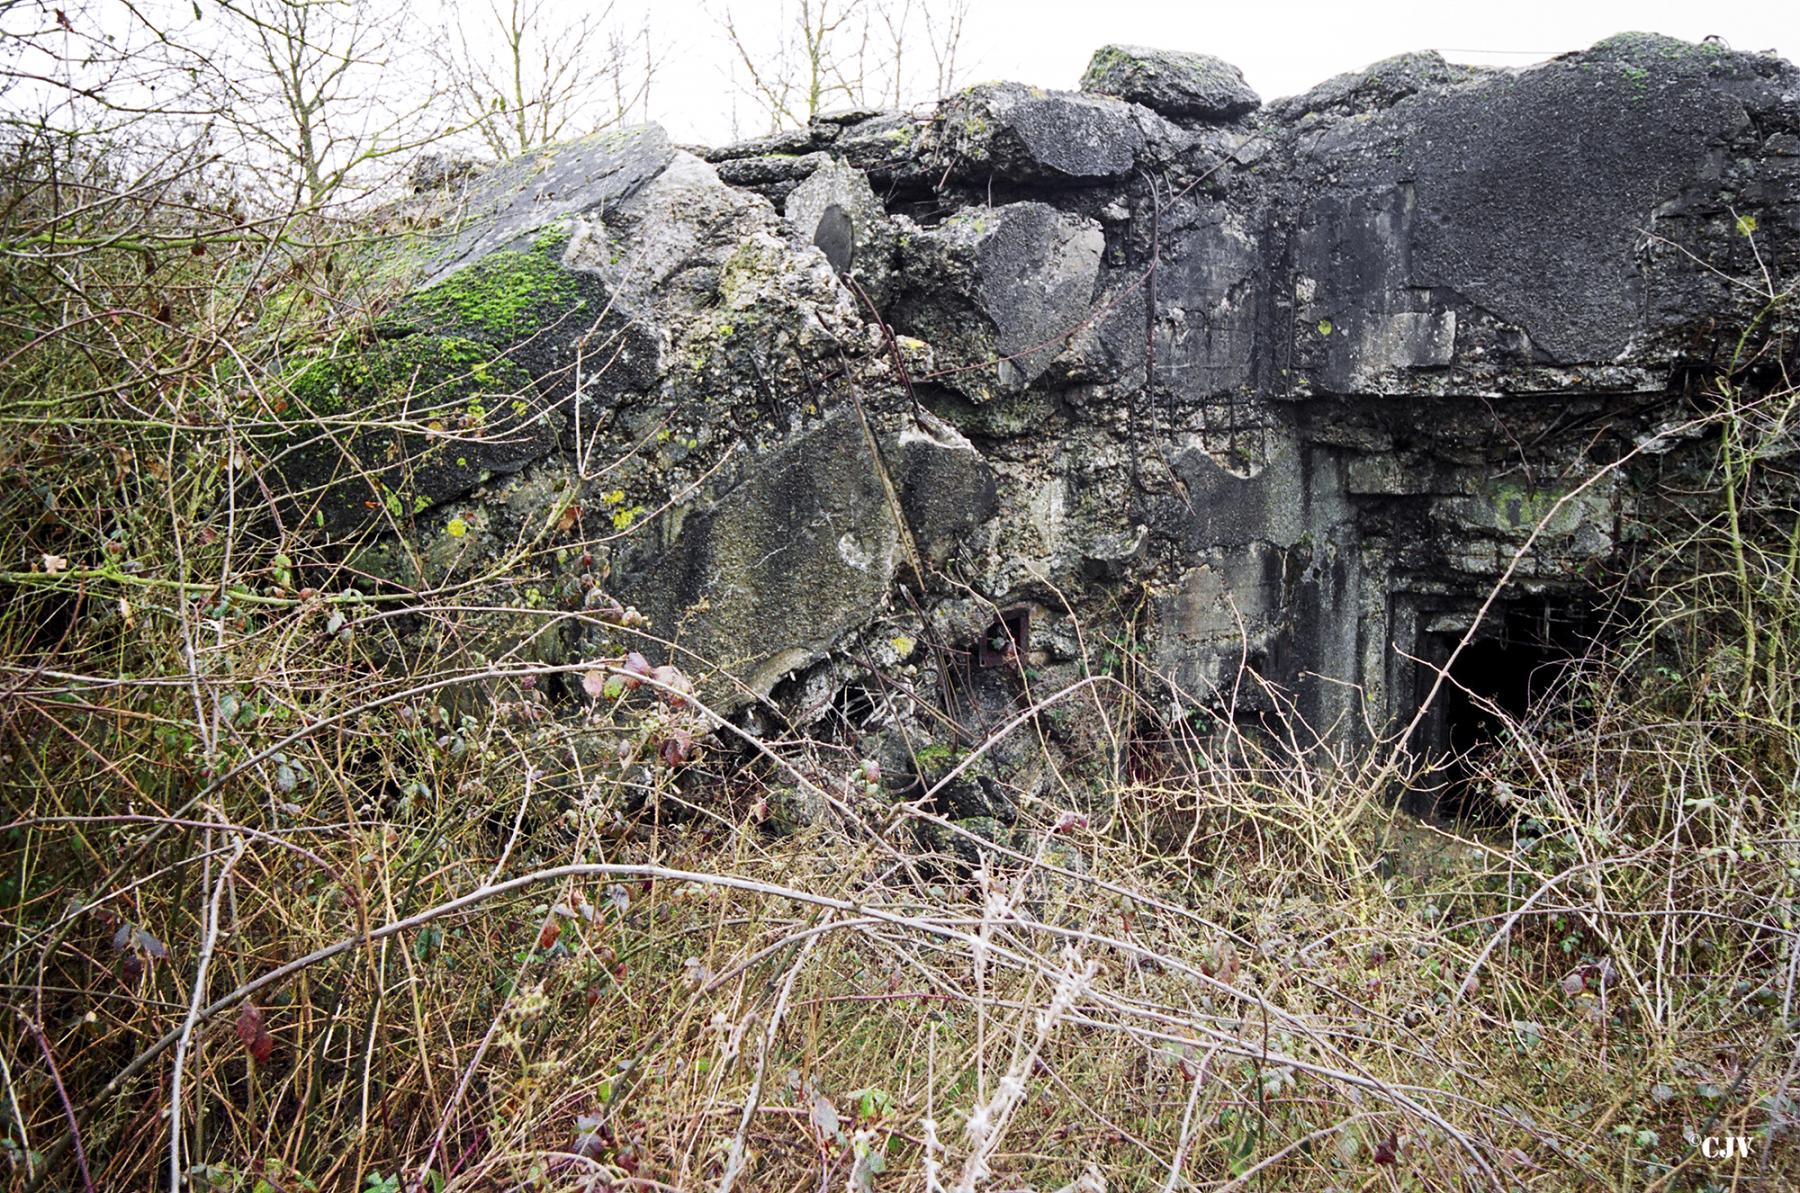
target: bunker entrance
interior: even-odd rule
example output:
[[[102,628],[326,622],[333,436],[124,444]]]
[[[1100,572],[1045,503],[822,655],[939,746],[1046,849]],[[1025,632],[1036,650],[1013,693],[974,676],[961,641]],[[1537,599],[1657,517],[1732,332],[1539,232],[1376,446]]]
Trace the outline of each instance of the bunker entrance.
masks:
[[[1508,820],[1511,811],[1495,803],[1485,785],[1475,781],[1482,753],[1504,742],[1515,726],[1541,714],[1593,640],[1594,626],[1591,610],[1578,602],[1534,596],[1491,609],[1466,645],[1451,659],[1475,620],[1472,612],[1447,611],[1428,617],[1421,629],[1416,672],[1416,702],[1422,704],[1430,694],[1441,668],[1448,672],[1420,725],[1417,743],[1433,766],[1427,779],[1408,796],[1409,810],[1429,818],[1495,826]]]

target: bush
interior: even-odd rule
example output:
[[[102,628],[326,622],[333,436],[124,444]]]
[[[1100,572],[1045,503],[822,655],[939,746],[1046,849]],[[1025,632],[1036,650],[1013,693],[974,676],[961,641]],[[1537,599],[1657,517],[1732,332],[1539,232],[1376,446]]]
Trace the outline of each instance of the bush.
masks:
[[[11,1187],[151,1187],[177,1176],[213,1189],[977,1187],[1176,1188],[1181,1178],[1266,1187],[1693,1187],[1726,1179],[1698,1150],[1708,1135],[1753,1135],[1742,1173],[1797,1181],[1793,1144],[1800,796],[1796,791],[1794,388],[1759,359],[1718,380],[1695,423],[1720,445],[1713,493],[1671,493],[1694,529],[1654,546],[1616,592],[1614,625],[1550,701],[1470,765],[1471,780],[1508,813],[1505,831],[1414,822],[1393,809],[1416,764],[1395,741],[1354,757],[1293,738],[1165,721],[1169,693],[1112,643],[1073,689],[1035,692],[1045,721],[1083,700],[1135,766],[1094,767],[1054,791],[1101,787],[1081,809],[1016,795],[1017,821],[976,833],[927,809],[999,743],[913,760],[929,791],[908,793],[844,742],[757,739],[711,715],[684,673],[652,668],[628,648],[639,625],[597,585],[541,594],[523,579],[536,537],[501,546],[477,585],[416,572],[408,585],[354,572],[355,544],[310,545],[256,482],[302,359],[348,359],[398,286],[355,261],[329,223],[242,220],[229,203],[182,197],[179,170],[148,191],[38,145],[17,151],[5,207],[4,327],[0,756],[8,813],[0,864],[10,1015],[0,1027],[0,1130]],[[560,654],[474,650],[499,616],[579,644]],[[490,385],[481,353],[429,383]],[[774,803],[806,807],[784,836],[759,831]]]

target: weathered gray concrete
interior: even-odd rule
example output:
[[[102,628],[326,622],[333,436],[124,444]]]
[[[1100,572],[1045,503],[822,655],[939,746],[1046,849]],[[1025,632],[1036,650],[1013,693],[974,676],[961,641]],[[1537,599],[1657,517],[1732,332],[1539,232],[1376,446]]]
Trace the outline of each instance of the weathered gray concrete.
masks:
[[[1724,365],[1767,277],[1792,278],[1800,239],[1800,73],[1781,60],[1635,34],[1523,71],[1472,70],[1409,54],[1263,108],[1223,63],[1131,50],[1098,57],[1081,95],[999,83],[957,94],[929,115],[848,113],[764,141],[689,155],[651,129],[601,138],[489,171],[460,192],[464,219],[431,257],[423,282],[447,287],[502,252],[551,253],[558,276],[536,325],[496,339],[491,322],[446,319],[480,304],[414,300],[392,335],[456,334],[503,352],[530,378],[527,412],[555,430],[426,490],[396,529],[430,543],[450,520],[511,532],[572,485],[587,520],[552,530],[564,593],[578,569],[642,612],[726,706],[807,719],[869,690],[890,693],[858,732],[942,735],[939,722],[894,708],[889,681],[980,729],[1038,688],[1102,665],[1097,645],[1132,623],[1151,668],[1179,686],[1170,709],[1261,714],[1288,701],[1319,732],[1365,738],[1411,713],[1419,653],[1466,620],[1542,521],[1500,606],[1579,607],[1594,570],[1627,566],[1659,475],[1705,466],[1707,444],[1657,437],[1684,417],[1687,377]],[[891,326],[890,336],[814,242],[830,209],[835,254]],[[1072,756],[1094,746],[1075,717],[1046,730]],[[470,573],[487,550],[479,540],[444,567]],[[569,634],[569,653],[602,649],[606,635]],[[1004,642],[1006,625],[1027,627],[1020,659]],[[1556,503],[1644,444],[1617,472]],[[1792,331],[1791,307],[1764,328]]]

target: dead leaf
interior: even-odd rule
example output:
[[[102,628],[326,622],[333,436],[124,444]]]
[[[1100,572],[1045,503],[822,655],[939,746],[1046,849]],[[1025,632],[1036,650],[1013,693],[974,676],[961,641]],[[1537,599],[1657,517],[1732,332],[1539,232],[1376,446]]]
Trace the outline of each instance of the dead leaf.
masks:
[[[684,707],[687,702],[685,698],[693,693],[692,684],[678,668],[671,664],[664,664],[653,669],[649,677],[653,684],[657,686],[659,695],[673,707],[678,708]]]
[[[273,1053],[273,1041],[266,1029],[262,1013],[253,1002],[247,1000],[240,1011],[236,1024],[237,1034],[251,1057],[258,1065],[268,1063]]]
[[[814,1091],[811,1102],[811,1120],[817,1132],[823,1137],[840,1143],[844,1140],[839,1116],[834,1104],[821,1092]]]
[[[136,948],[151,960],[163,960],[169,956],[166,946],[150,933],[141,928],[133,928],[133,940]]]
[[[68,563],[66,557],[44,553],[42,557],[42,566],[45,573],[49,575],[55,575],[67,569]]]

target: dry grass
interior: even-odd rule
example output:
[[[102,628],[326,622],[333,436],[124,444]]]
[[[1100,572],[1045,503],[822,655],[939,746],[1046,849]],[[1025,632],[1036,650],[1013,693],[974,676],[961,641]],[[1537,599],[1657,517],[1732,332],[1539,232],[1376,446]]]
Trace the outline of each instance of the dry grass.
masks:
[[[0,912],[9,930],[0,962],[0,1132],[8,1188],[421,1189],[1678,1189],[1800,1182],[1794,1146],[1800,795],[1796,790],[1795,545],[1789,386],[1722,387],[1720,473],[1598,650],[1553,703],[1472,766],[1507,825],[1456,834],[1392,811],[1414,763],[1388,746],[1356,756],[1158,720],[1167,698],[1154,676],[1097,671],[1077,691],[1034,694],[1097,707],[1123,757],[1147,734],[1161,739],[1156,762],[1085,794],[1095,815],[1024,796],[1006,845],[965,837],[970,854],[932,856],[918,844],[929,800],[896,803],[846,743],[751,739],[661,677],[618,699],[580,694],[586,673],[618,674],[634,630],[588,605],[525,600],[537,539],[476,589],[355,592],[331,559],[271,534],[244,494],[244,438],[266,424],[290,331],[251,330],[273,294],[311,293],[321,312],[351,299],[317,252],[283,251],[277,278],[267,236],[232,233],[200,264],[148,283],[125,254],[15,261],[8,276],[0,636]],[[572,666],[394,648],[400,627],[430,625],[444,644],[468,640],[496,610],[545,623],[578,621],[611,646]],[[796,837],[765,832],[766,799],[776,786],[807,788],[831,811]],[[1750,1134],[1751,1154],[1725,1163],[1700,1154],[1704,1137]]]

